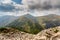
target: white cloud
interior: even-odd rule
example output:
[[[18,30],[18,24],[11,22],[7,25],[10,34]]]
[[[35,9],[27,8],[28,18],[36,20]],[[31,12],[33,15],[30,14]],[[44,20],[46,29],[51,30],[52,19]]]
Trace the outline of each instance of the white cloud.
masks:
[[[43,15],[47,15],[47,14],[59,14],[60,12],[59,12],[59,9],[52,9],[51,7],[49,10],[46,10],[45,8],[48,8],[46,5],[50,6],[53,5],[54,6],[56,4],[59,4],[58,1],[60,2],[59,0],[57,1],[57,0],[22,0],[22,4],[17,4],[11,0],[2,0],[0,1],[0,5],[2,5],[3,4],[5,8],[5,6],[8,6],[9,9],[9,6],[8,5],[12,6],[10,7],[11,11],[8,10],[6,9],[5,11],[3,11],[4,9],[2,11],[3,14],[2,15],[13,15],[14,16],[15,15],[15,16],[23,15],[23,14],[27,14],[28,13],[34,15],[34,16],[43,16]],[[11,9],[11,7],[14,7]],[[45,2],[47,2],[46,4]],[[14,9],[12,10],[12,9]],[[33,11],[31,12],[31,11]],[[50,1],[51,1],[51,2]],[[50,3],[49,2],[50,2]],[[23,5],[22,5],[23,4]],[[50,4],[51,4],[51,5]],[[6,10],[7,10],[7,11]],[[6,12],[5,12],[6,11]],[[1,13],[0,14],[1,14]]]
[[[13,3],[12,2],[12,0],[0,0],[0,3],[7,4]]]

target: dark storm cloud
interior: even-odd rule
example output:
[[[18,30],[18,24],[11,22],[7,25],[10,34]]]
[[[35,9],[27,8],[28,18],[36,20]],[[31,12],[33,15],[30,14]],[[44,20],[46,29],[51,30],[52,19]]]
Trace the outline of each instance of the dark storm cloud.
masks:
[[[47,9],[45,10],[52,8],[52,5],[48,4],[49,5],[45,4],[44,3],[45,6],[38,4],[36,5],[28,5],[30,10],[31,8],[32,10],[37,9]]]
[[[37,1],[40,1],[39,3],[34,3],[33,1],[30,2],[31,4],[28,4],[29,9],[32,9],[32,10],[37,9],[38,11],[39,9],[44,9],[44,10],[52,9],[52,8],[60,8],[60,1],[59,0],[56,0],[55,3],[54,0],[52,0],[50,1],[50,0],[43,0],[43,2],[41,2],[40,0]],[[35,0],[36,2],[38,2]],[[33,2],[33,3],[32,3]]]

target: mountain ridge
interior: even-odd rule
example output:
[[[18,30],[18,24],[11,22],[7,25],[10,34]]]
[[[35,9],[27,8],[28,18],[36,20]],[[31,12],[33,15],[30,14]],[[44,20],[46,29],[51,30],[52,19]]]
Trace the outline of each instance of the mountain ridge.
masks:
[[[19,17],[14,16],[10,16],[6,15],[7,16],[1,16],[0,19],[0,27],[4,26],[12,22],[18,18]]]
[[[21,16],[20,17],[11,23],[5,26],[9,27],[13,27],[21,30],[29,33],[37,33],[41,31],[42,30],[52,27],[60,26],[60,16],[56,15],[50,15],[38,17],[35,17],[29,14]],[[53,16],[53,17],[52,18],[52,16]]]

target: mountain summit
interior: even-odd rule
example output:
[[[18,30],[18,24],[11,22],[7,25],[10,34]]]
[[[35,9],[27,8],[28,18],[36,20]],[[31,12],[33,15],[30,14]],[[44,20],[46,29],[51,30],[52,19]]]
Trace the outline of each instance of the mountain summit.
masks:
[[[16,28],[22,31],[35,34],[42,30],[43,29],[39,23],[37,21],[35,17],[29,14],[21,16],[18,18],[18,19],[8,25],[7,26],[7,27],[11,27]]]
[[[52,14],[49,15],[37,17],[35,17],[29,14],[25,14],[27,15],[20,16],[19,18],[12,22],[8,25],[5,26],[10,27],[16,28],[22,31],[35,34],[39,32],[44,29],[52,27],[55,27],[60,25],[60,16],[56,15],[50,15]]]

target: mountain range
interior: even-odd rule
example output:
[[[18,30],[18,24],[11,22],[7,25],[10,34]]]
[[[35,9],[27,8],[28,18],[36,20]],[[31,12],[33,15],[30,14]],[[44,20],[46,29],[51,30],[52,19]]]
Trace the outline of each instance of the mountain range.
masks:
[[[19,16],[21,17],[17,19],[8,25],[7,26],[7,27],[11,27],[16,28],[20,30],[25,32],[32,33],[36,34],[37,33],[43,29],[39,23],[37,22],[36,18],[31,15],[27,14],[28,15]]]
[[[38,17],[37,18],[37,19],[39,23],[39,24],[43,25],[42,24],[47,28],[58,26],[60,26],[60,16],[55,14],[51,14],[49,15]]]
[[[19,18],[12,22],[7,25],[6,26],[6,27],[10,27],[18,29],[22,31],[30,33],[35,34],[41,31],[42,30],[53,27],[60,26],[60,16],[58,15],[52,14],[44,16],[41,16],[35,17],[29,14],[25,14],[27,15],[20,16]]]
[[[18,18],[19,17],[14,16],[10,16],[6,15],[7,16],[1,16],[0,19],[0,27],[3,27],[14,21],[14,20]]]

